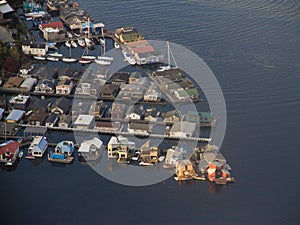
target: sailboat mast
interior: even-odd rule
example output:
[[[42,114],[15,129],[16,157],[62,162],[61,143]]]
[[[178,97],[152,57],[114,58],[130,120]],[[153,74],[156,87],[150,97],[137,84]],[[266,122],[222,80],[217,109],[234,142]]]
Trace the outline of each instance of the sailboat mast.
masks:
[[[169,43],[167,40],[167,44],[168,58],[168,66],[170,67],[171,66],[170,63],[170,50]]]

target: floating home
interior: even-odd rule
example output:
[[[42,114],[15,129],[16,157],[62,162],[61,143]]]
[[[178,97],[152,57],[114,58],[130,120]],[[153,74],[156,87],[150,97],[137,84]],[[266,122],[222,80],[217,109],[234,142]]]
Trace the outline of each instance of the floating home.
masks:
[[[66,163],[68,164],[72,162],[74,158],[75,157],[72,157],[75,147],[74,149],[74,143],[71,141],[62,141],[56,145],[55,150],[54,152],[50,152],[48,155],[48,161],[53,162]]]
[[[131,141],[130,142],[127,138],[119,136],[119,137],[112,136],[107,146],[108,152],[108,158],[115,158],[119,161],[126,161],[129,157],[134,155],[135,151],[135,143]]]
[[[18,157],[19,149],[19,143],[15,141],[9,141],[0,145],[0,162],[5,164],[6,165],[11,166],[14,164]]]
[[[33,140],[28,149],[28,156],[25,158],[39,158],[43,157],[43,156],[47,149],[48,145],[48,143],[45,137],[41,136],[35,136],[34,135]]]
[[[103,147],[103,143],[99,138],[95,137],[93,139],[87,140],[81,143],[81,144],[78,150],[78,155],[80,160],[84,159],[86,161],[96,160],[100,157],[102,148]]]

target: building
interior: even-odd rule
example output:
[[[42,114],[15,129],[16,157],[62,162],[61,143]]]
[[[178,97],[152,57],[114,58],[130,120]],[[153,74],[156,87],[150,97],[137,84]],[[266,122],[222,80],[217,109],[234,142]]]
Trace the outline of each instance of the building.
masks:
[[[67,128],[71,127],[72,123],[72,117],[68,115],[60,115],[59,122],[58,121],[58,126],[62,128]]]
[[[94,117],[98,119],[101,118],[105,111],[107,106],[103,103],[103,100],[99,100],[101,101],[96,101],[91,104],[88,114],[91,115],[96,116]]]
[[[137,41],[143,40],[144,38],[137,30],[132,27],[127,27],[123,28],[120,28],[115,31],[115,35],[117,39],[118,39],[121,44]]]
[[[155,108],[151,109],[149,112],[148,110],[144,118],[145,121],[154,122],[158,120],[160,113],[160,112],[155,109],[157,108]]]
[[[146,143],[141,146],[140,151],[140,161],[144,163],[157,163],[160,161],[158,160],[159,148],[156,146],[150,146],[150,141],[149,139]]]
[[[3,115],[5,110],[2,108],[0,108],[0,121],[3,117]]]
[[[181,181],[182,180],[189,180],[195,177],[196,173],[193,166],[192,162],[188,159],[184,159],[176,162],[176,172],[177,180]]]
[[[19,130],[19,127],[14,123],[0,122],[0,135],[3,137],[8,136],[12,136],[16,135]]]
[[[65,8],[79,7],[71,0],[47,0],[47,9],[50,11],[60,11],[64,9]]]
[[[176,164],[179,160],[183,160],[183,153],[184,153],[183,149],[180,149],[180,148],[176,146],[177,147],[173,147],[167,150],[167,152],[165,160],[165,164],[168,166],[172,166],[172,167],[176,166]]]
[[[56,93],[59,94],[70,95],[73,89],[74,85],[74,83],[72,79],[68,78],[66,78],[59,80],[59,81],[56,87]]]
[[[55,90],[55,85],[53,80],[43,79],[41,79],[35,87],[34,90],[34,92],[49,93],[54,93],[56,89]]]
[[[169,136],[174,137],[184,138],[185,137],[192,137],[193,134],[196,128],[196,124],[194,123],[192,123],[183,121],[181,122],[175,122],[171,128],[169,132]]]
[[[43,109],[39,109],[41,110],[34,111],[30,116],[28,120],[28,124],[33,125],[40,126],[44,126],[45,124],[45,122],[48,116],[48,112],[47,114]]]
[[[181,120],[180,117],[180,116],[177,110],[172,110],[170,111],[162,114],[162,115],[164,119],[164,122],[170,122],[168,123],[179,122]]]
[[[3,88],[19,88],[22,83],[23,83],[24,79],[24,78],[17,76],[13,76],[15,77],[11,77],[3,84]]]
[[[24,90],[25,91],[32,91],[32,90],[34,86],[37,82],[37,79],[33,78],[29,78],[31,77],[27,78],[26,78],[20,86],[20,88]]]
[[[6,118],[6,122],[11,123],[16,123],[20,121],[24,116],[25,115],[25,111],[17,109],[13,109],[10,113]]]
[[[129,133],[141,134],[142,135],[147,135],[151,133],[153,126],[153,124],[147,123],[138,123],[130,122],[127,129]]]
[[[129,81],[130,73],[124,72],[117,72],[113,74],[109,80],[108,83],[114,84],[119,86],[120,87],[121,87],[126,84],[128,84]]]
[[[87,140],[81,143],[81,144],[78,150],[78,156],[84,158],[84,160],[88,161],[89,160],[94,160],[98,159],[101,153],[101,149],[103,145],[103,143],[99,138],[95,137],[93,139]]]
[[[146,110],[142,107],[144,106],[136,107],[138,106],[134,106],[132,107],[131,107],[127,113],[127,118],[131,120],[144,120],[145,114],[146,116]]]
[[[70,7],[69,7],[62,9],[60,12],[60,16],[59,16],[62,22],[71,30],[80,30],[81,28],[81,24],[87,22],[91,20],[91,19],[87,12],[78,8]]]
[[[116,158],[119,160],[117,161],[122,161],[126,160],[129,156],[134,154],[135,150],[135,143],[128,140],[127,138],[119,136],[119,137],[112,136],[109,141],[108,146],[107,144],[108,154],[108,158]]]
[[[114,84],[104,84],[101,88],[99,93],[99,97],[103,99],[114,99],[118,93],[119,91],[119,86]]]
[[[157,89],[153,83],[152,84],[145,92],[144,97],[144,101],[152,102],[156,102],[160,100],[160,93]]]
[[[45,137],[41,136],[34,136],[31,144],[28,149],[28,154],[34,157],[38,157],[41,158],[44,154],[45,153],[48,146],[48,143]]]
[[[22,45],[22,50],[24,54],[26,54],[36,56],[45,56],[47,53],[48,52],[48,48],[47,44],[43,43],[27,43]]]
[[[9,101],[9,104],[10,108],[15,109],[26,110],[28,107],[30,103],[30,96],[26,96],[21,94],[20,95],[14,96],[11,97]]]
[[[77,119],[75,121],[73,125],[74,128],[83,129],[94,129],[95,127],[95,117],[91,115],[79,115]]]
[[[58,115],[50,113],[45,122],[46,127],[53,127],[57,125],[59,119]]]
[[[18,158],[19,148],[19,143],[16,141],[9,141],[0,145],[0,162],[5,164],[6,165],[13,165],[17,158]]]
[[[8,1],[3,0],[1,1],[0,2],[0,19],[6,19],[10,17],[12,15],[14,11],[12,7],[6,2]]]
[[[116,121],[117,122],[111,121],[96,121],[96,125],[95,129],[99,130],[100,131],[112,131],[112,132],[116,131],[120,131],[122,127],[120,122]]]
[[[82,82],[80,82],[76,87],[76,94],[87,95],[89,96],[92,95],[96,96],[98,92],[97,87],[99,86],[94,84],[96,83]]]
[[[61,99],[56,100],[56,101],[52,107],[51,109],[51,113],[53,113],[59,115],[66,115],[68,113],[70,105],[71,105],[71,100],[64,97],[59,98]]]
[[[175,89],[174,91],[175,97],[176,97],[178,101],[182,102],[189,101],[199,101],[199,94],[197,89],[195,88],[187,89],[185,90],[182,88],[178,89]]]
[[[139,100],[143,99],[144,94],[144,90],[139,84],[135,84],[131,83],[132,84],[127,84],[121,88],[121,90],[119,94],[120,98],[126,100]]]
[[[62,21],[54,21],[56,22],[44,23],[39,25],[39,28],[42,33],[43,36],[46,41],[50,41],[55,42],[63,41],[66,39],[67,35],[66,29],[65,31]]]
[[[110,114],[111,118],[114,119],[122,119],[124,118],[125,110],[125,106],[127,105],[120,103],[115,103],[115,101],[112,105],[112,107],[109,114]]]
[[[210,112],[198,112],[190,111],[184,116],[184,120],[188,121],[189,122],[200,123],[202,125],[212,125],[213,121],[214,122],[212,118],[212,113]]]

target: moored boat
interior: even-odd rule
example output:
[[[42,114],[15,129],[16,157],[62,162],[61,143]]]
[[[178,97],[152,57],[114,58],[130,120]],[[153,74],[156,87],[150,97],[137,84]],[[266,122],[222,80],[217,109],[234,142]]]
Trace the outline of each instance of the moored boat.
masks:
[[[66,57],[62,58],[62,61],[68,63],[72,63],[77,62],[77,59],[69,57]]]
[[[78,46],[74,40],[71,41],[71,46],[75,48],[78,47]]]
[[[98,56],[97,60],[96,58],[95,61],[96,63],[102,65],[111,65],[113,61],[113,57],[105,56]]]
[[[66,41],[65,43],[65,47],[66,45],[69,49],[71,47],[71,43],[68,41]]]
[[[47,59],[47,60],[55,62],[59,61],[59,58],[55,57],[48,56]]]
[[[55,52],[56,53],[49,53],[48,56],[55,57],[62,57],[63,55],[63,54]]]
[[[41,60],[46,60],[46,57],[40,56],[33,56],[34,59]]]
[[[78,45],[83,48],[85,47],[85,41],[82,39],[78,39]]]

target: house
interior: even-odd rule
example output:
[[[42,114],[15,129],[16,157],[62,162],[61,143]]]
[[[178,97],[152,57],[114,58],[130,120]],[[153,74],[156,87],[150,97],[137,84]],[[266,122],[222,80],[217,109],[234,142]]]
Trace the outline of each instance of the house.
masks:
[[[20,86],[20,88],[24,90],[25,91],[31,91],[36,83],[37,83],[37,79],[29,77],[27,78],[26,78]]]
[[[45,124],[46,118],[48,117],[48,113],[47,113],[42,109],[38,110],[37,110],[33,112],[30,116],[28,120],[28,124],[33,125],[40,126],[44,126]]]
[[[22,67],[19,69],[19,73],[22,75],[26,75],[34,69],[34,64],[27,63],[20,66]]]
[[[193,166],[192,162],[188,159],[184,159],[176,162],[176,172],[177,180],[181,181],[184,180],[189,180],[195,177],[196,173]]]
[[[10,108],[15,109],[17,109],[26,110],[30,103],[30,96],[27,96],[20,94],[16,96],[12,96],[9,101],[9,104]]]
[[[146,110],[142,107],[144,106],[136,107],[138,106],[134,106],[130,108],[127,113],[127,118],[131,120],[144,120],[144,116],[146,115]]]
[[[153,122],[157,121],[160,114],[160,112],[155,109],[157,108],[155,108],[151,109],[149,112],[148,110],[144,118],[145,121]]]
[[[124,84],[128,84],[129,80],[130,73],[124,72],[117,72],[113,74],[109,80],[108,83],[114,84],[119,86],[123,86]]]
[[[6,122],[10,123],[14,123],[18,122],[24,117],[25,113],[25,111],[17,109],[13,109],[10,113],[6,118]]]
[[[124,118],[125,110],[125,106],[127,105],[120,103],[115,103],[115,101],[112,105],[112,107],[109,114],[110,114],[111,118],[114,119],[122,119]]]
[[[53,80],[43,79],[41,79],[37,84],[34,89],[34,92],[49,93],[54,93],[55,91],[55,85]]]
[[[150,147],[150,141],[149,139],[146,143],[141,146],[140,151],[140,161],[144,163],[157,163],[159,162],[158,157],[159,148],[155,146],[156,147]]]
[[[111,121],[96,121],[96,125],[95,129],[99,130],[100,131],[120,131],[122,127],[120,122],[116,121],[117,122]]]
[[[167,150],[167,152],[165,160],[166,167],[172,167],[176,166],[176,164],[178,161],[183,159],[183,155],[184,151],[183,149],[176,146],[173,147]]]
[[[12,136],[16,135],[19,130],[19,127],[14,123],[0,122],[0,134],[3,138],[6,134],[8,136]]]
[[[62,21],[53,21],[55,22],[44,23],[39,25],[39,28],[42,33],[43,36],[46,41],[50,41],[55,42],[63,41],[66,39],[67,35],[66,29],[65,31]]]
[[[89,112],[89,115],[92,115],[96,117],[94,118],[98,118],[98,119],[102,117],[103,113],[105,112],[106,106],[103,102],[103,100],[99,101],[96,101],[91,104],[88,114]]]
[[[189,122],[200,123],[202,125],[212,125],[213,120],[212,119],[212,113],[210,112],[196,112],[190,111],[184,116],[184,120],[188,121]]]
[[[0,19],[3,19],[1,20],[9,18],[13,13],[14,11],[12,7],[6,2],[8,1],[2,0],[0,2]]]
[[[51,109],[51,113],[53,113],[59,115],[67,114],[69,110],[69,106],[71,105],[71,100],[65,97],[61,97],[60,99],[56,100],[56,101],[52,107]]]
[[[44,43],[27,43],[22,45],[22,50],[24,54],[38,56],[45,56],[47,54],[48,50],[48,45]]]
[[[67,128],[71,127],[72,121],[72,117],[68,115],[60,115],[59,122],[58,121],[58,126],[62,128]]]
[[[143,99],[144,94],[144,90],[139,84],[135,84],[131,83],[133,84],[127,84],[121,88],[121,90],[119,94],[120,98],[126,100],[138,100]]]
[[[58,115],[50,113],[45,122],[46,127],[53,127],[57,125],[59,119]]]
[[[60,15],[59,17],[64,24],[71,30],[80,30],[81,28],[81,24],[90,21],[88,20],[92,21],[90,17],[87,12],[82,10],[78,8],[70,7],[66,7],[68,8],[65,8],[60,11]]]
[[[142,73],[137,71],[133,71],[135,72],[131,72],[129,78],[129,83],[139,83],[141,78],[142,78]]]
[[[41,136],[35,136],[34,135],[33,140],[28,149],[28,155],[35,157],[37,157],[41,158],[44,154],[45,153],[48,146],[48,143],[45,137]]]
[[[77,7],[77,5],[71,0],[47,0],[47,7],[48,11],[60,11],[64,9],[65,8]]]
[[[119,41],[122,44],[136,41],[143,40],[144,38],[137,30],[132,27],[126,27],[124,28],[120,28],[115,31],[115,36]]]
[[[122,161],[126,160],[129,156],[133,155],[135,151],[135,143],[130,141],[126,138],[121,136],[118,137],[112,136],[109,141],[107,146],[108,152],[108,158],[116,158],[119,160],[117,161]]]
[[[180,117],[180,116],[177,110],[172,110],[170,111],[162,114],[162,115],[164,119],[164,122],[171,122],[171,123],[175,122],[179,122],[181,120]]]
[[[161,52],[157,51],[147,51],[145,52],[135,52],[134,54],[134,58],[138,66],[139,65],[151,64],[158,63],[162,63],[163,61],[163,56]]]
[[[25,0],[23,3],[23,9],[24,13],[28,13],[42,10],[42,7],[40,3],[36,1],[30,0]]]
[[[33,111],[37,111],[42,110],[47,112],[51,103],[51,102],[50,98],[48,101],[44,99],[40,98],[33,98],[30,103],[29,108],[29,109]]]
[[[196,128],[196,124],[194,123],[183,121],[181,122],[175,122],[171,128],[169,132],[169,136],[172,137],[177,137],[181,138],[186,137],[192,137],[193,134]]]
[[[145,92],[144,97],[144,101],[155,102],[156,102],[160,100],[160,93],[157,89],[153,83],[152,84],[148,89],[147,87],[147,90]]]
[[[98,85],[95,85],[95,83],[84,82],[80,82],[76,87],[76,94],[86,95],[90,96],[91,95],[97,95],[98,91],[97,88],[98,90]]]
[[[0,145],[0,162],[5,164],[6,165],[13,165],[17,158],[18,158],[19,148],[19,143],[16,141],[9,141]]]
[[[14,77],[10,77],[3,85],[3,88],[19,88],[22,83],[23,83],[24,79],[24,78],[17,76],[12,76]]]
[[[197,89],[195,88],[188,89],[184,90],[183,88],[179,89],[174,90],[174,93],[179,102],[188,101],[199,101],[199,94]]]
[[[127,129],[129,133],[142,134],[146,134],[146,135],[151,133],[153,126],[153,124],[145,123],[138,123],[130,122]]]
[[[81,144],[78,150],[78,156],[84,158],[84,160],[88,161],[89,160],[94,160],[98,159],[101,153],[101,149],[103,145],[103,143],[99,138],[95,137],[93,139],[87,140],[81,143]]]
[[[34,77],[38,78],[40,80],[46,79],[52,81],[58,77],[58,70],[57,68],[41,66],[41,67],[38,68],[34,74]]]
[[[60,80],[59,81],[56,87],[56,93],[59,94],[70,95],[73,89],[74,85],[74,83],[72,79],[68,78],[64,78]]]
[[[173,69],[163,70],[155,71],[152,73],[152,77],[153,76],[163,80],[160,82],[164,83],[177,82],[178,82],[182,80],[184,76],[183,71],[179,68],[171,68]],[[164,78],[166,80],[164,81],[163,81]]]
[[[8,107],[8,102],[5,95],[1,95],[3,96],[0,96],[0,108],[4,109],[5,111]]]
[[[94,129],[95,125],[95,117],[91,115],[79,115],[77,119],[75,121],[73,125],[74,128],[83,129]]]
[[[101,88],[99,93],[99,97],[103,99],[114,99],[118,93],[119,89],[118,85],[112,84],[104,84]]]

